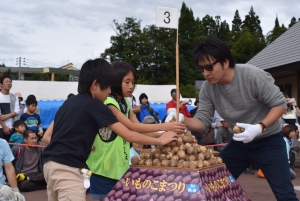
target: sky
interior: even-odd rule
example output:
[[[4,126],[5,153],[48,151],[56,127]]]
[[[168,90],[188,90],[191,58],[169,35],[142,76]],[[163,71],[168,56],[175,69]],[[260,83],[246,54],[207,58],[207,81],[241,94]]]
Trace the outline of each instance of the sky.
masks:
[[[142,27],[149,25],[156,24],[156,7],[159,6],[177,8],[179,16],[181,6],[183,1],[175,0],[152,0],[148,1],[140,0],[49,0],[0,0],[0,64],[4,63],[7,66],[19,66],[16,62],[17,58],[22,57],[21,67],[60,67],[69,63],[73,63],[74,67],[80,69],[85,60],[97,58],[105,49],[110,47],[110,37],[115,34],[112,26],[114,18],[120,23],[125,22],[125,17],[134,17],[141,21]],[[259,16],[263,33],[266,34],[273,29],[276,16],[278,16],[279,24],[284,24],[287,28],[292,17],[300,18],[300,0],[226,0],[185,0],[186,6],[192,9],[195,17],[202,19],[205,15],[215,16],[220,14],[222,22],[225,19],[230,26],[236,10],[238,10],[242,21],[249,12],[251,6],[253,6],[254,12]]]

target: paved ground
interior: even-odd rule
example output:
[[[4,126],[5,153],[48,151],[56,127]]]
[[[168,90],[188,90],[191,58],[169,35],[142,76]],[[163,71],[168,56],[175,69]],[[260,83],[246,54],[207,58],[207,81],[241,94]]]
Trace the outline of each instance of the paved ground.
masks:
[[[251,200],[256,201],[274,201],[276,200],[266,180],[257,176],[257,174],[253,175],[248,175],[242,174],[238,180],[243,189],[250,198]],[[42,190],[40,191],[39,191],[23,193],[25,196],[27,201],[47,201],[46,190]],[[295,169],[297,175],[297,179],[293,180],[293,185],[295,186],[299,186],[299,190],[295,190],[295,191],[299,199],[300,197],[300,167]],[[87,201],[91,201],[93,200],[88,193],[87,197]],[[300,164],[300,159],[299,162]]]

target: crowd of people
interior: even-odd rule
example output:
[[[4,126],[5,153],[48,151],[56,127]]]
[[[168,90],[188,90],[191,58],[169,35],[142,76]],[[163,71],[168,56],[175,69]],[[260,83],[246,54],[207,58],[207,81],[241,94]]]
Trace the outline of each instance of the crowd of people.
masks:
[[[203,85],[195,102],[195,109],[188,111],[186,103],[177,99],[176,89],[171,89],[171,99],[166,105],[167,116],[160,118],[156,111],[151,107],[146,92],[139,95],[138,103],[132,94],[136,85],[137,74],[134,67],[124,61],[116,61],[111,64],[100,58],[86,61],[80,71],[77,95],[71,94],[58,110],[52,123],[44,134],[42,128],[36,97],[32,95],[28,96],[24,105],[21,93],[11,94],[12,80],[8,75],[0,78],[1,91],[0,96],[1,111],[0,120],[0,153],[3,169],[0,167],[0,200],[26,200],[20,192],[47,189],[48,200],[85,200],[87,189],[95,200],[103,200],[128,169],[131,156],[139,156],[145,146],[164,145],[176,139],[178,133],[183,133],[188,129],[196,136],[198,144],[203,144],[205,138],[211,135],[214,144],[222,144],[214,148],[219,152],[227,168],[236,179],[248,168],[254,164],[260,168],[268,182],[277,200],[297,200],[291,180],[295,178],[294,159],[297,148],[298,123],[297,118],[300,112],[295,100],[291,100],[287,94],[284,95],[274,83],[272,76],[263,70],[247,65],[236,65],[227,45],[218,39],[210,38],[196,45],[193,55],[193,61],[206,80]],[[242,133],[234,133],[232,128],[236,125],[245,129]],[[48,143],[45,149],[40,146],[29,146],[38,144],[38,140]],[[179,120],[174,122],[177,117],[176,109],[179,104]],[[11,142],[11,148],[7,142]]]

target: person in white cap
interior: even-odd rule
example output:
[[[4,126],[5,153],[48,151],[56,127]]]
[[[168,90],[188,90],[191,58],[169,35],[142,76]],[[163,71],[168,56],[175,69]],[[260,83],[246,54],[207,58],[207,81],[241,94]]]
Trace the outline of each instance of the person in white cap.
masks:
[[[20,110],[16,118],[16,120],[19,120],[21,115],[24,113],[25,104],[24,103],[23,98],[20,92],[16,92],[15,94],[18,98],[19,102]]]

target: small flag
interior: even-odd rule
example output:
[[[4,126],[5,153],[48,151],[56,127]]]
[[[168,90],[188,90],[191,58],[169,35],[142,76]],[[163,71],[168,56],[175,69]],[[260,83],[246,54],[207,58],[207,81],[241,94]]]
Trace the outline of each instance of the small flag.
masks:
[[[162,7],[158,6],[157,5],[157,9],[156,26],[158,27],[169,28],[178,29],[178,17],[177,8]]]

